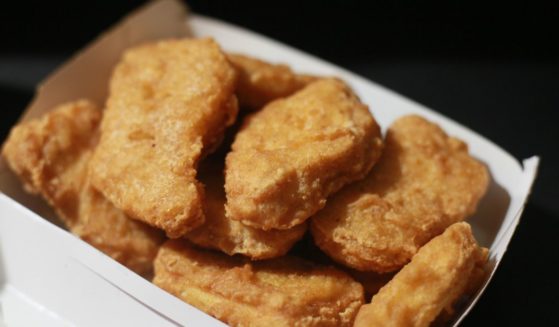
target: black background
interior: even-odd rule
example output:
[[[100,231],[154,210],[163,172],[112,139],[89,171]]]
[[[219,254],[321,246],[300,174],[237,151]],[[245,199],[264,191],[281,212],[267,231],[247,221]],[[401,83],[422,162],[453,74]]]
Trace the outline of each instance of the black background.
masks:
[[[556,6],[534,2],[497,4],[493,2],[451,1],[436,3],[421,1],[210,1],[188,1],[193,11],[222,19],[266,35],[342,66],[392,89],[442,113],[469,127],[497,143],[518,159],[540,154],[542,158],[539,175],[521,222],[504,259],[492,283],[463,325],[470,326],[531,324],[537,326],[557,325],[559,321],[558,253],[557,236],[559,232],[558,150],[559,128],[559,12]],[[121,17],[145,1],[66,1],[54,1],[3,3],[0,10],[0,91],[1,107],[0,140],[4,137],[32,96],[34,86],[51,70]]]

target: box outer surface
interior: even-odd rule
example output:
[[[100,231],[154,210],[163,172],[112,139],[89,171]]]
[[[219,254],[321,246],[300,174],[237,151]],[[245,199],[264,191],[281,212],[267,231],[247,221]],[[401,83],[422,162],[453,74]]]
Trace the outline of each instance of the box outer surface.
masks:
[[[226,51],[244,53],[275,62],[285,63],[300,72],[341,77],[351,85],[364,103],[368,105],[383,129],[401,115],[413,113],[419,114],[441,125],[446,132],[467,142],[472,154],[487,165],[492,177],[492,183],[475,216],[467,220],[472,224],[476,237],[481,244],[490,248],[490,271],[483,287],[455,321],[457,326],[475,303],[489,282],[505,252],[519,220],[536,174],[539,161],[537,156],[523,161],[523,167],[509,154],[476,133],[439,114],[378,85],[338,67],[246,30],[212,19],[192,14],[186,25],[186,9],[176,0],[164,0],[154,2],[132,14],[85,49],[42,83],[35,98],[23,115],[23,120],[39,116],[61,102],[87,97],[102,105],[106,97],[109,77],[123,50],[135,44],[157,39],[190,35],[214,37]],[[58,326],[63,325],[102,326],[219,326],[223,324],[161,290],[87,244],[41,217],[52,218],[53,214],[41,201],[24,193],[19,182],[0,158],[0,239],[0,327],[2,317],[9,326]]]

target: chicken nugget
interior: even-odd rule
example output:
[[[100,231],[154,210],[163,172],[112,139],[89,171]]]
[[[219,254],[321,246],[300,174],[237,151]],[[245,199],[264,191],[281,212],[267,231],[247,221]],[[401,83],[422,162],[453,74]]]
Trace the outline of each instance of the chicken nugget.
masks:
[[[287,65],[281,64],[273,64],[258,59],[243,55],[237,54],[229,54],[228,58],[236,69],[239,77],[236,92],[241,109],[258,110],[268,103],[276,99],[289,96],[303,88],[318,78],[294,73]]]
[[[232,326],[351,326],[357,311],[364,301],[362,286],[342,272],[330,267],[316,265],[295,257],[284,257],[263,261],[251,262],[240,257],[231,257],[218,253],[194,249],[185,242],[178,240],[170,240],[162,246],[155,261],[155,272],[154,283],[160,287],[183,300]]]
[[[144,276],[149,276],[153,270],[153,261],[161,244],[165,239],[163,232],[139,221],[134,220],[126,216],[123,211],[119,210],[87,182],[82,191],[80,198],[78,224],[71,228],[71,232],[98,249],[137,273]]]
[[[101,112],[96,105],[87,100],[79,100],[60,105],[41,117],[14,126],[3,147],[2,153],[8,165],[23,182],[25,190],[33,194],[41,194],[56,211],[59,217],[67,227],[72,228],[79,223],[79,207],[81,192],[87,178],[87,166],[91,156],[91,150],[94,146],[97,139],[98,126],[102,116]]]
[[[222,139],[225,128],[233,123],[237,114],[237,104],[234,92],[236,73],[216,43],[210,39],[187,39],[162,41],[136,47],[127,51],[113,72],[107,108],[101,126],[101,138],[92,160],[92,183],[107,198],[130,216],[164,230],[170,238],[180,237],[204,222],[202,206],[203,188],[196,178],[196,169],[199,159],[217,146]]]
[[[140,274],[148,274],[152,269],[152,264],[159,246],[164,240],[162,232],[127,217],[90,186],[87,174],[88,165],[97,137],[97,128],[101,118],[101,113],[94,104],[85,100],[81,100],[61,105],[39,119],[23,123],[14,127],[3,149],[3,154],[12,170],[23,180],[26,190],[35,194],[41,194],[54,209],[69,230],[108,255]]]
[[[382,145],[380,129],[368,109],[344,83],[336,79],[323,79],[313,83],[290,97],[275,101],[246,119],[238,134],[226,159],[226,178],[225,187],[227,199],[226,210],[227,216],[244,224],[265,230],[274,229],[287,229],[302,223],[325,205],[327,197],[346,184],[364,177],[380,156]]]
[[[274,230],[266,231],[248,226],[225,216],[225,199],[223,169],[223,164],[207,160],[202,163],[199,176],[200,180],[205,186],[205,214],[206,220],[204,224],[186,235],[187,239],[198,246],[220,250],[230,255],[241,254],[249,257],[254,260],[273,258],[283,255],[292,247],[295,242],[302,238],[307,229],[307,224],[301,224],[287,230]]]
[[[410,263],[406,266],[385,286],[372,299],[371,303],[362,306],[355,321],[355,327],[368,326],[412,326],[416,327],[429,326],[443,310],[452,311],[452,307],[455,302],[462,294],[467,287],[473,272],[479,267],[483,266],[487,259],[487,250],[478,246],[467,223],[461,222],[451,226],[441,235],[434,238],[419,250]]]
[[[399,119],[388,129],[383,156],[364,180],[349,186],[330,198],[325,208],[311,219],[311,231],[317,245],[335,260],[350,267],[364,271],[388,272],[397,270],[407,263],[420,247],[453,223],[460,221],[473,214],[488,185],[489,177],[485,166],[469,155],[467,145],[458,139],[447,136],[438,126],[418,116],[411,115]]]
[[[383,287],[394,277],[395,273],[388,273],[382,274],[374,272],[365,272],[352,269],[346,267],[342,267],[342,270],[350,275],[351,277],[362,285],[365,291],[365,297],[370,298],[379,292],[379,290]]]
[[[364,272],[349,268],[336,262],[317,247],[312,238],[312,236],[307,234],[289,251],[288,255],[295,256],[320,265],[333,266],[348,274],[349,275],[363,286],[365,293],[365,298],[370,298],[379,291],[379,289],[391,280],[396,273],[390,273],[382,274],[374,272]]]

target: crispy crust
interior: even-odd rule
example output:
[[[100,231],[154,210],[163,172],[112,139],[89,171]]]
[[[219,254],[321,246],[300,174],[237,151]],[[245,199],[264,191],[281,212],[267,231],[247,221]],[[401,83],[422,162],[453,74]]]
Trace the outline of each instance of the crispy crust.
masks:
[[[273,64],[258,59],[243,55],[237,54],[229,54],[228,58],[237,71],[239,77],[236,92],[239,102],[241,108],[248,110],[259,110],[271,101],[291,95],[317,79],[316,77],[294,73],[288,66],[281,64]]]
[[[225,128],[233,123],[237,114],[237,103],[233,94],[235,83],[235,72],[216,43],[210,39],[187,39],[160,41],[127,50],[112,76],[106,112],[102,122],[100,143],[92,160],[92,184],[119,208],[132,217],[164,230],[170,238],[178,238],[203,223],[204,219],[202,208],[203,188],[196,178],[196,168],[199,159],[221,141]]]
[[[330,267],[321,267],[293,257],[284,257],[267,261],[249,262],[238,257],[229,257],[223,254],[195,249],[184,242],[172,240],[163,245],[155,261],[155,284],[174,295],[232,326],[351,326],[357,311],[363,302],[363,290],[361,285],[342,272]]]
[[[41,194],[54,209],[70,231],[121,263],[140,274],[148,274],[152,269],[152,263],[159,246],[164,240],[161,232],[127,217],[90,186],[87,174],[88,165],[97,136],[97,128],[101,118],[101,112],[94,104],[84,99],[59,106],[39,119],[20,124],[13,128],[3,150],[3,154],[12,170],[24,181],[27,190],[35,194]]]
[[[274,101],[261,110],[246,119],[232,146],[232,150],[226,157],[226,178],[225,187],[227,199],[226,212],[227,216],[244,224],[265,230],[274,229],[287,229],[302,223],[325,205],[327,197],[349,183],[364,177],[369,171],[380,155],[382,144],[380,129],[368,109],[343,82],[335,79],[324,79],[315,82],[288,98]]]
[[[311,219],[311,231],[317,245],[338,262],[362,271],[388,272],[397,270],[408,262],[421,246],[452,224],[462,220],[474,213],[479,201],[486,191],[489,179],[487,170],[481,163],[469,156],[466,144],[459,140],[448,136],[436,125],[418,116],[406,116],[396,121],[388,130],[383,155],[378,163],[364,180],[349,186],[330,199],[326,207]]]
[[[19,124],[13,127],[3,149],[2,153],[10,167],[23,182],[26,190],[34,194],[41,194],[56,210],[59,217],[69,228],[73,228],[78,222],[79,200],[82,187],[86,182],[86,171],[92,149],[96,140],[96,133],[102,114],[95,104],[87,100],[79,100],[60,105],[40,118]]]
[[[207,160],[203,162],[199,176],[200,180],[205,186],[205,212],[206,220],[204,224],[186,235],[187,239],[198,246],[220,250],[228,255],[241,254],[247,256],[254,260],[268,259],[281,256],[288,252],[295,242],[302,238],[307,229],[307,224],[302,224],[287,230],[274,230],[266,231],[248,226],[225,216],[225,198],[223,172],[223,164]]]
[[[436,319],[439,314],[452,311],[452,306],[467,288],[471,279],[476,277],[475,271],[484,265],[487,259],[487,250],[478,246],[467,223],[462,222],[452,225],[441,235],[434,238],[419,250],[410,263],[403,268],[395,277],[374,296],[370,304],[362,306],[355,321],[355,327],[381,326],[396,327],[402,326],[424,327],[428,326]]]
[[[75,234],[98,249],[137,273],[144,276],[150,276],[153,271],[153,262],[159,248],[165,239],[163,232],[143,223],[129,218],[120,210],[115,207],[101,194],[92,187],[88,181],[82,190],[79,207],[79,223],[70,230]]]

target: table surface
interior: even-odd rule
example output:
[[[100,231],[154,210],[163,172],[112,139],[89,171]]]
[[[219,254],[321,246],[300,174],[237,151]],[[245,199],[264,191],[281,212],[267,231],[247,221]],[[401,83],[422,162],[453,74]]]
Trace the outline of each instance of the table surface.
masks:
[[[327,5],[314,0],[304,4],[289,1],[269,6],[251,2],[236,5],[223,1],[190,1],[191,7],[197,12],[226,20],[272,37],[328,60],[392,89],[469,127],[490,139],[519,159],[538,154],[542,159],[538,177],[520,224],[494,279],[476,306],[464,322],[462,326],[497,325],[515,325],[532,322],[536,325],[550,325],[559,323],[559,319],[553,310],[559,305],[558,260],[556,236],[559,229],[558,147],[559,135],[559,55],[557,40],[556,14],[543,8],[506,8],[506,15],[497,15],[499,7],[480,12],[474,3],[464,7],[456,5],[436,10],[410,5],[392,5],[377,3],[366,8],[354,1],[344,4],[333,2]],[[98,2],[92,5],[87,17],[69,15],[38,2],[35,10],[47,12],[45,17],[30,21],[22,19],[28,11],[24,6],[1,13],[0,26],[10,36],[0,47],[0,97],[2,104],[0,127],[0,140],[4,138],[32,96],[36,83],[74,52],[142,1],[134,1],[127,3]],[[79,11],[79,2],[62,1],[62,5]],[[515,26],[520,17],[523,23]]]

